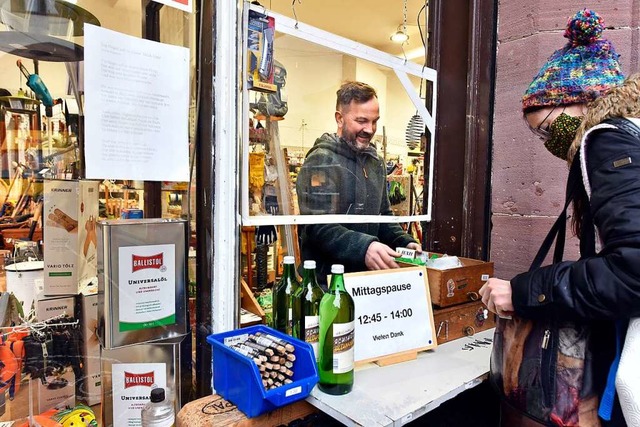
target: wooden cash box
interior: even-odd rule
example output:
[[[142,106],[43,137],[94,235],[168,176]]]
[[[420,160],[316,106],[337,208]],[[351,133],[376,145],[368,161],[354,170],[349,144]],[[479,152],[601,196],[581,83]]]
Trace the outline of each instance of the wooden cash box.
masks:
[[[463,266],[442,270],[431,268],[427,268],[427,272],[432,304],[441,307],[447,307],[471,301],[476,301],[480,299],[479,291],[482,286],[494,273],[494,263],[468,258],[458,257]]]
[[[447,307],[467,302],[480,300],[479,290],[488,279],[493,276],[494,270],[494,263],[468,258],[458,257],[462,266],[446,269],[436,269],[427,267],[427,273],[432,304],[438,307]],[[399,259],[398,264],[402,267],[414,267],[419,264],[400,261]],[[430,251],[428,255],[442,255]]]
[[[473,336],[475,333],[495,327],[496,322],[494,313],[489,312],[481,301],[473,301],[446,308],[434,308],[433,311],[435,331],[438,345],[446,342],[467,336]]]

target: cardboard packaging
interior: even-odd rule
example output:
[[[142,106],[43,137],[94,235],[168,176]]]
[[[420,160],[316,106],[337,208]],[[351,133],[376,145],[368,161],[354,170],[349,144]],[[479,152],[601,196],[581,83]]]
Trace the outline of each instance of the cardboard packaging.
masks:
[[[69,317],[75,317],[75,300],[73,296],[68,297],[54,298],[49,298],[36,301],[36,316],[39,321],[44,321],[59,316],[65,315]]]
[[[79,295],[79,301],[81,317],[83,344],[82,352],[84,361],[83,366],[83,378],[77,380],[76,391],[78,398],[90,406],[100,403],[102,394],[100,362],[100,347],[97,335],[98,303],[98,297],[96,293],[93,295]]]
[[[44,204],[43,219],[45,231],[44,248],[44,296],[74,295],[85,289],[89,289],[93,293],[97,292],[97,251],[96,220],[98,216],[98,201],[99,185],[98,181],[79,181],[45,180],[44,185]]]
[[[72,368],[68,367],[62,375],[50,376],[46,377],[46,385],[39,379],[31,380],[31,386],[37,390],[37,413],[41,413],[58,406],[62,407],[65,406],[75,407],[75,377]]]

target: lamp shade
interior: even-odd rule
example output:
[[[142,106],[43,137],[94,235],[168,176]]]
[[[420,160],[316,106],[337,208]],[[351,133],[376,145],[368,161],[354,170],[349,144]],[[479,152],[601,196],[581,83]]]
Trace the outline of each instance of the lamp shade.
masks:
[[[83,27],[85,23],[99,26],[101,22],[92,14],[78,6],[62,0],[0,0],[0,22],[12,30],[24,32],[45,34],[50,36],[69,37],[84,36],[84,31]]]
[[[408,41],[409,37],[407,33],[401,30],[399,30],[390,37],[391,41],[398,43],[403,43],[407,41]]]
[[[83,47],[73,41],[73,37],[80,37],[84,35],[84,24],[100,25],[99,21],[95,16],[84,9],[76,5],[63,0],[0,0],[0,23],[4,25],[6,31],[0,31],[0,50],[26,58],[54,62],[68,62],[81,61],[83,57]]]

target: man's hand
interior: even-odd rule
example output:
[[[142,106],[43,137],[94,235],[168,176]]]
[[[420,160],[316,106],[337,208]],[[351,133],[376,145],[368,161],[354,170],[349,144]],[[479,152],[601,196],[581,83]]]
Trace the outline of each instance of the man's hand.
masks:
[[[412,249],[417,251],[418,253],[422,252],[422,249],[420,244],[415,242],[412,242],[408,244],[405,246],[409,249]]]
[[[508,281],[495,278],[490,278],[482,287],[479,291],[482,298],[482,302],[486,305],[489,310],[501,317],[509,317],[514,313],[514,309],[512,301],[512,292],[511,283]]]
[[[369,246],[365,255],[365,264],[369,270],[380,270],[394,268],[399,268],[398,264],[395,262],[394,258],[400,256],[400,254],[393,250],[388,246],[380,242],[374,241]]]

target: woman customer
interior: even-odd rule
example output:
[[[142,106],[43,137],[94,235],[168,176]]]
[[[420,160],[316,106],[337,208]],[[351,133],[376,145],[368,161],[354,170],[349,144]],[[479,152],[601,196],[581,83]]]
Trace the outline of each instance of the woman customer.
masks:
[[[569,162],[570,171],[567,183],[567,205],[573,204],[572,226],[580,241],[581,259],[562,262],[567,206],[550,231],[528,272],[517,275],[509,281],[491,277],[479,292],[489,310],[500,316],[495,335],[491,364],[491,381],[502,395],[501,426],[626,426],[609,373],[616,355],[616,336],[623,336],[625,319],[640,315],[640,140],[625,130],[624,123],[602,121],[611,117],[640,117],[640,101],[637,75],[616,89],[623,79],[616,52],[611,44],[600,37],[604,28],[602,20],[595,12],[585,9],[570,18],[565,35],[570,42],[551,56],[528,88],[523,99],[524,116],[531,130],[539,136],[550,153]],[[540,267],[555,239],[554,264]]]

